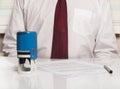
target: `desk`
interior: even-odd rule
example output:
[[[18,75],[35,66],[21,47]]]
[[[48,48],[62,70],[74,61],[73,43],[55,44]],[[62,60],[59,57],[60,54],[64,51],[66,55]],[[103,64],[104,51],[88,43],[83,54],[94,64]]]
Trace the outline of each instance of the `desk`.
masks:
[[[0,89],[120,89],[120,60],[118,59],[110,59],[109,62],[105,60],[105,61],[100,60],[100,59],[92,61],[92,60],[87,62],[91,63],[90,62],[97,64],[103,65],[106,64],[110,66],[113,69],[114,73],[112,75],[106,72],[101,72],[101,74],[98,74],[94,72],[93,74],[85,74],[77,76],[71,76],[73,77],[64,76],[59,74],[55,74],[52,72],[44,71],[41,69],[40,71],[40,67],[38,70],[35,74],[29,75],[30,74],[22,75],[18,74],[17,71],[17,65],[18,67],[17,60],[18,60],[17,58],[1,57],[0,58]],[[45,61],[41,61],[41,59],[39,59],[38,63],[39,68],[40,66],[39,65],[46,63]],[[79,61],[78,59],[77,61]],[[53,62],[55,62],[54,60]]]

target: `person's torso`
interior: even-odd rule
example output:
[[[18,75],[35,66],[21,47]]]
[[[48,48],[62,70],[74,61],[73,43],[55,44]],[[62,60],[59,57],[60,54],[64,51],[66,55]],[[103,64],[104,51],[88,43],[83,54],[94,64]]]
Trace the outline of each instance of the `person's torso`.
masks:
[[[68,43],[69,58],[74,58],[89,57],[93,57],[93,51],[95,44],[95,39],[98,31],[99,17],[98,18],[99,8],[99,0],[67,0],[68,18],[68,39],[69,45]],[[57,1],[58,0],[24,0],[24,17],[26,25],[27,30],[30,31],[34,31],[38,32],[38,52],[39,57],[48,58],[50,57],[51,53],[52,42],[53,36],[54,15]]]

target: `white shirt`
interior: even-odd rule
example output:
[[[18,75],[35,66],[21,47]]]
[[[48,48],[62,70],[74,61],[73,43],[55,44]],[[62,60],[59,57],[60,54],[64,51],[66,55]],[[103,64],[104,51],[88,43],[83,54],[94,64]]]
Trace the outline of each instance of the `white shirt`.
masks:
[[[112,22],[110,8],[109,0],[67,0],[68,16],[68,46],[69,58],[90,58],[111,57],[115,57],[117,54],[117,49],[116,40],[114,32],[112,28]],[[25,29],[28,31],[36,31],[38,36],[38,57],[41,58],[50,58],[51,54],[51,50],[52,44],[53,34],[54,16],[57,0],[15,0],[13,11],[10,22],[9,28],[6,32],[5,37],[3,42],[4,44],[3,52],[4,51],[10,55],[8,56],[16,56],[16,33],[20,31],[25,31]]]

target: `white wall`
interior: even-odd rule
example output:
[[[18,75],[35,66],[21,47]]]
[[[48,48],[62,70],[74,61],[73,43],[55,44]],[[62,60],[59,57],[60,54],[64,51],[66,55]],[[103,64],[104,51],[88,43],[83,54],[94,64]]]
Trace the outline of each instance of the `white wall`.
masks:
[[[120,34],[120,0],[110,0],[111,2],[112,15],[114,28],[115,32],[116,33]]]
[[[12,9],[13,3],[14,0],[0,0],[0,33],[4,33],[7,28],[9,21]]]

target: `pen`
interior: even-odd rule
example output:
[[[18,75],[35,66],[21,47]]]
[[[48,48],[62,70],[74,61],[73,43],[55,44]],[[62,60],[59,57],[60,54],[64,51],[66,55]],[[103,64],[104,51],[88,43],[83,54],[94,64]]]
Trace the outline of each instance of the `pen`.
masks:
[[[104,65],[104,69],[109,73],[112,74],[113,73],[113,69],[112,71],[108,66]]]

